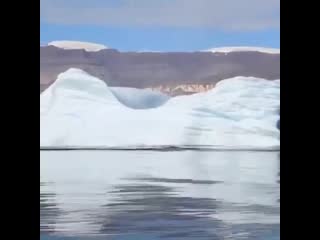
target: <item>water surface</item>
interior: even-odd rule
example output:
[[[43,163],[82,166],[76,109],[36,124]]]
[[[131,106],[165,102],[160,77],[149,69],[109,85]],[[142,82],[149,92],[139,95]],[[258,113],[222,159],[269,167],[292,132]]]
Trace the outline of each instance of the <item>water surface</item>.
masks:
[[[40,187],[40,227],[41,239],[53,240],[68,239],[109,239],[113,240],[194,239],[279,239],[280,225],[280,152],[193,151],[40,151],[41,166]]]

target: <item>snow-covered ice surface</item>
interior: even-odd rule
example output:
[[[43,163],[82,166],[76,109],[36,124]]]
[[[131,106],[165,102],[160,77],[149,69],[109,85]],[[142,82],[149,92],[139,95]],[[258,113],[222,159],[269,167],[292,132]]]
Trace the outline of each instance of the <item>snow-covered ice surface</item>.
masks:
[[[171,98],[170,97],[164,94],[150,90],[146,89],[127,88],[125,87],[109,87],[109,88],[114,95],[120,102],[129,107],[136,109],[143,109],[154,108],[162,105],[167,101]]]
[[[280,133],[276,126],[280,104],[280,80],[272,81],[250,77],[237,77],[219,82],[215,88],[208,92],[185,96],[181,96],[163,100],[164,95],[147,93],[144,99],[142,90],[130,89],[109,88],[103,81],[90,75],[79,69],[70,69],[59,75],[57,80],[45,91],[40,96],[40,147],[82,147],[131,148],[173,146],[180,147],[189,146],[231,149],[278,149],[280,145]],[[158,106],[148,106],[151,95],[153,100]],[[133,109],[130,105],[138,103],[140,109]],[[142,100],[146,99],[145,105]]]
[[[207,52],[220,53],[241,52],[248,52],[252,51],[255,52],[259,52],[271,54],[280,54],[280,49],[274,48],[256,47],[238,46],[240,47],[226,47],[214,48],[206,50],[203,51]]]
[[[89,52],[94,52],[102,50],[107,48],[105,45],[93,43],[88,42],[72,41],[53,41],[49,43],[48,42],[48,46],[53,46],[64,49],[83,49]]]

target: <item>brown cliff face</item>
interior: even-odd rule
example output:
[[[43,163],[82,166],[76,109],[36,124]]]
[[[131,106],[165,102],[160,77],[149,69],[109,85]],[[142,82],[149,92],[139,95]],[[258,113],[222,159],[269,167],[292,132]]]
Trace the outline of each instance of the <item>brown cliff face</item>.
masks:
[[[234,52],[226,54],[222,53],[199,52],[185,53],[152,53],[118,52],[117,50],[109,49],[102,50],[98,52],[87,52],[83,50],[65,50],[51,46],[46,47],[40,47],[40,93],[44,90],[56,79],[58,74],[72,67],[79,68],[103,80],[110,86],[117,86],[141,88],[149,88],[162,91],[172,95],[188,94],[205,91],[212,88],[220,80],[237,76],[252,76],[272,80],[280,78],[280,54],[271,54],[256,52]]]
[[[205,92],[215,87],[215,85],[213,84],[182,84],[180,85],[169,85],[165,86],[161,85],[162,86],[152,87],[148,89],[152,89],[150,90],[161,92],[171,96],[183,95],[187,95],[197,93]]]

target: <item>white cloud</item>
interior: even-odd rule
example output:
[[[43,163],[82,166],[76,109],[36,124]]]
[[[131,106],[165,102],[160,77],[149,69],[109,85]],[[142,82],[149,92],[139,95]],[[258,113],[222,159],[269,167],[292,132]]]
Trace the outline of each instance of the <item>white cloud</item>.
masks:
[[[41,0],[41,20],[48,23],[65,24],[82,24],[108,26],[125,26],[148,27],[183,27],[206,28],[243,31],[258,30],[270,28],[279,28],[280,22],[280,0]]]

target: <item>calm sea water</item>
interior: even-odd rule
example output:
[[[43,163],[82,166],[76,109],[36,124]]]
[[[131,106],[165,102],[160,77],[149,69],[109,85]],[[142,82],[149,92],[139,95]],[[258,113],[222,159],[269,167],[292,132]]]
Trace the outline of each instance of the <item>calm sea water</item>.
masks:
[[[167,240],[178,239],[262,239],[280,239],[280,152],[248,152],[174,151],[170,152],[152,151],[40,151],[41,170],[40,183],[40,233],[43,240],[79,239],[144,240],[162,239]]]

